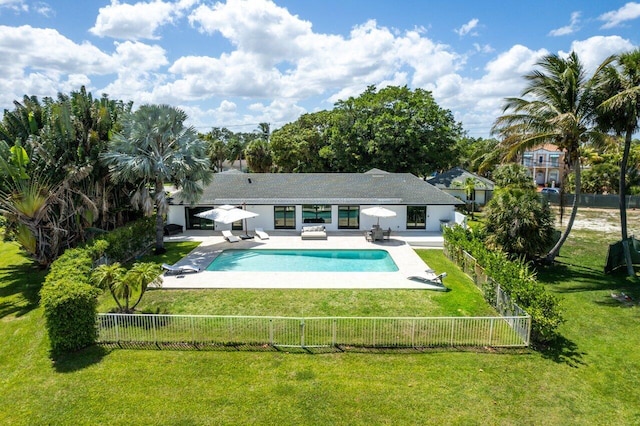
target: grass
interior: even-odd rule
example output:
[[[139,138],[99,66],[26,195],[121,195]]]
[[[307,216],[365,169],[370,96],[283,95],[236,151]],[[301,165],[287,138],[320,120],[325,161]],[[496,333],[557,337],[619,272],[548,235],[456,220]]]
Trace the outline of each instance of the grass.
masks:
[[[621,276],[608,277],[602,273],[607,244],[617,239],[617,234],[603,239],[601,232],[579,231],[573,233],[562,253],[560,266],[539,271],[540,280],[561,299],[567,321],[562,327],[563,341],[547,351],[501,352],[354,353],[311,355],[277,352],[112,350],[96,347],[54,361],[49,360],[41,310],[34,305],[42,273],[32,269],[12,244],[0,243],[0,304],[3,308],[0,327],[0,424],[321,424],[617,424],[640,424],[640,374],[637,367],[640,363],[640,311],[638,305],[628,307],[612,300],[609,293],[623,291],[639,297],[637,281]],[[418,251],[433,269],[450,273],[444,282],[454,290],[444,295],[419,291],[445,310],[455,309],[456,302],[473,306],[474,290],[436,251]],[[333,307],[361,303],[369,308],[354,306],[353,310],[382,309],[411,301],[400,295],[398,301],[386,300],[391,294],[386,292],[346,301],[344,292],[335,292],[322,307],[310,303],[309,311],[331,311]],[[251,292],[224,302],[231,309],[250,311],[253,304],[261,306],[272,301],[253,302],[259,296]],[[272,296],[283,311],[290,301],[284,296]],[[205,306],[195,292],[192,300],[183,306]],[[444,299],[458,297],[449,307]],[[215,305],[221,293],[207,302]],[[240,301],[244,308],[234,308],[234,301]]]
[[[446,293],[410,290],[329,290],[275,289],[271,290],[251,289],[164,290],[151,290],[147,292],[138,308],[142,311],[152,313],[238,315],[283,316],[454,316],[495,315],[494,311],[485,304],[480,293],[463,273],[455,269],[439,250],[421,250],[420,255],[426,263],[439,270],[452,271],[444,282],[455,291]],[[106,312],[114,307],[113,300],[105,295],[101,300],[99,311]],[[166,245],[174,256],[182,256],[179,248]]]

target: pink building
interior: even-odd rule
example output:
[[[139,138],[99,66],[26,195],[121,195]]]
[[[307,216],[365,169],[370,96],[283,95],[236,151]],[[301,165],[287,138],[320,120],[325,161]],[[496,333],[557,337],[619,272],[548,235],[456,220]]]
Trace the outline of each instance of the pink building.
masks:
[[[532,177],[537,185],[541,186],[558,187],[562,185],[563,171],[565,167],[564,158],[564,152],[559,150],[556,146],[550,144],[537,147],[531,150],[525,151],[522,156],[522,164],[528,168]]]

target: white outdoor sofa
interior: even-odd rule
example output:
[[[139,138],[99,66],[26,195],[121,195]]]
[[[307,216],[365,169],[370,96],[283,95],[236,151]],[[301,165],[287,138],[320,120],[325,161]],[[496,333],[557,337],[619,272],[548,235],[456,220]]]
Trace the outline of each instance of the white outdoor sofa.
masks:
[[[326,230],[323,224],[316,226],[306,226],[302,227],[301,238],[304,240],[326,240],[327,238]]]

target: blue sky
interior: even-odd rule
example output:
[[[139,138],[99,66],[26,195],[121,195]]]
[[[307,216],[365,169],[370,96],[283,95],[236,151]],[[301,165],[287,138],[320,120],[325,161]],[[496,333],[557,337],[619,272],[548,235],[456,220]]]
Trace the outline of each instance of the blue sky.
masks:
[[[183,108],[199,131],[206,131],[214,126],[224,126],[236,131],[250,131],[266,121],[275,129],[305,113],[331,108],[337,100],[360,94],[367,86],[406,85],[431,91],[439,105],[451,111],[471,137],[488,137],[491,124],[500,113],[504,97],[519,95],[523,85],[522,75],[530,71],[541,57],[549,53],[566,54],[574,49],[590,70],[607,56],[639,47],[640,2],[611,1],[513,1],[325,0],[234,0],[218,1],[184,0],[56,1],[0,0],[0,109],[12,108],[12,102],[26,95],[53,96],[85,86],[97,96],[106,93],[113,99],[132,100],[136,106],[146,103],[166,103]]]

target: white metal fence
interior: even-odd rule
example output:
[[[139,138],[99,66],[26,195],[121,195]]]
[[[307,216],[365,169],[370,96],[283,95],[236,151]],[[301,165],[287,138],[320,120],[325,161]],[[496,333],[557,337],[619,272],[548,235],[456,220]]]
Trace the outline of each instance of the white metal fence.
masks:
[[[528,347],[528,339],[523,339],[521,330],[530,328],[530,318],[526,316],[492,317],[322,317],[306,318],[284,317],[176,315],[139,314],[98,314],[99,343],[126,343],[163,345],[184,344],[199,348],[215,346],[258,346],[312,348],[412,348],[478,346],[499,347]]]
[[[445,241],[444,248],[444,252],[445,256],[460,266],[465,273],[469,276],[480,290],[484,293],[485,297],[489,302],[505,320],[510,321],[509,318],[528,318],[527,322],[511,322],[514,331],[528,344],[530,340],[531,330],[531,319],[525,310],[520,307],[511,299],[510,295],[501,288],[500,284],[487,275],[483,267],[479,265],[476,259],[467,252],[461,249],[452,249]]]

